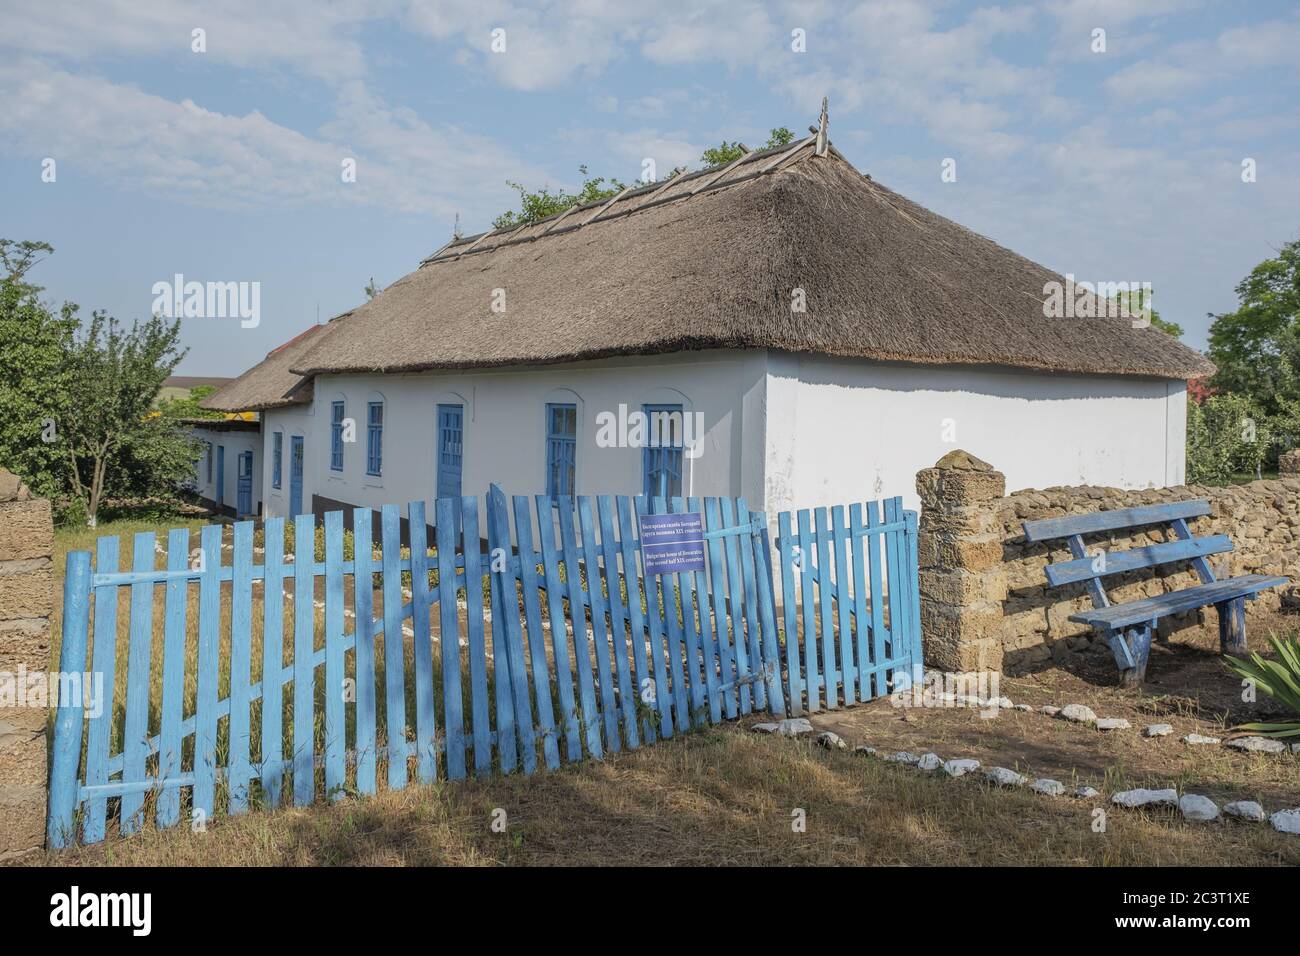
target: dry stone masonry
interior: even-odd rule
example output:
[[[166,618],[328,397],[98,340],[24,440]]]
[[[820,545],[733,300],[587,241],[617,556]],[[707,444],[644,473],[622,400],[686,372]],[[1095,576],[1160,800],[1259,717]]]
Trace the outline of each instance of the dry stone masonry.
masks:
[[[1233,539],[1234,551],[1209,559],[1220,577],[1250,573],[1281,574],[1300,579],[1300,473],[1231,487],[1190,486],[1137,490],[1085,486],[1022,490],[1006,495],[1004,475],[989,464],[959,449],[918,473],[916,481],[922,507],[919,523],[919,579],[927,664],[952,671],[1015,671],[1049,660],[1064,662],[1093,642],[1088,626],[1067,620],[1071,614],[1092,606],[1082,585],[1047,589],[1044,567],[1067,556],[1063,546],[1025,543],[1023,521],[1200,498],[1209,500],[1212,514],[1189,522],[1194,535],[1222,533]],[[1192,586],[1199,581],[1187,564],[1174,564],[1165,572],[1146,570],[1107,579],[1111,598],[1126,602]],[[1154,529],[1088,538],[1088,546],[1118,550],[1163,540],[1163,531]],[[1213,608],[1160,620],[1160,637],[1197,622]],[[1248,608],[1274,609],[1289,599],[1287,590],[1264,591]]]
[[[49,668],[51,619],[54,595],[52,514],[49,501],[33,497],[17,477],[0,468],[0,863],[40,850],[43,845],[46,801],[46,706],[28,706],[27,681],[19,681],[20,676],[45,678]],[[34,698],[37,704],[45,703],[43,696]]]

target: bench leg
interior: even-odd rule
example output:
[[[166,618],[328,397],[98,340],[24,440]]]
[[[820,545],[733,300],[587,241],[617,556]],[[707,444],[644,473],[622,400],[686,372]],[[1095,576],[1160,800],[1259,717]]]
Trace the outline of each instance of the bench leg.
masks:
[[[1219,629],[1222,654],[1226,655],[1243,656],[1247,655],[1247,647],[1245,621],[1245,597],[1241,597],[1220,603],[1215,605],[1219,615]]]
[[[1144,681],[1150,651],[1153,629],[1152,623],[1148,623],[1129,628],[1121,637],[1117,632],[1116,639],[1125,641],[1134,664],[1133,668],[1122,668],[1120,674],[1120,685],[1127,687],[1139,687]]]

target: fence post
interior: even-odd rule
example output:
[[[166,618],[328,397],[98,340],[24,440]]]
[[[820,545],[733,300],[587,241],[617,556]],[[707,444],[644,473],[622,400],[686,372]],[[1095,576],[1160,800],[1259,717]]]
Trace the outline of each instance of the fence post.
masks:
[[[78,776],[82,745],[84,690],[77,681],[78,692],[67,699],[60,692],[55,721],[53,755],[50,782],[47,840],[50,848],[61,849],[75,839],[75,815],[78,791]],[[60,688],[71,686],[70,674],[83,675],[87,672],[87,644],[91,571],[91,554],[85,551],[72,551],[67,556],[64,589],[62,640],[60,659]]]

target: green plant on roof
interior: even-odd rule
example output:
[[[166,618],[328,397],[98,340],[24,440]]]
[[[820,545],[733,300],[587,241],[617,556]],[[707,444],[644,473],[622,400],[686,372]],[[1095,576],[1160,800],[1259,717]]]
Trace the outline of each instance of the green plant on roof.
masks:
[[[707,167],[719,166],[730,163],[744,155],[746,151],[745,147],[739,141],[733,142],[724,141],[717,146],[704,149],[700,161]],[[787,145],[793,141],[794,136],[793,132],[784,127],[770,129],[770,137],[762,149]]]
[[[1286,706],[1298,719],[1288,721],[1241,724],[1232,729],[1252,732],[1265,737],[1300,737],[1300,635],[1293,634],[1287,637],[1271,636],[1269,640],[1277,655],[1278,660],[1266,660],[1253,651],[1249,660],[1226,657],[1225,662],[1228,668],[1241,678],[1252,681],[1256,687]]]

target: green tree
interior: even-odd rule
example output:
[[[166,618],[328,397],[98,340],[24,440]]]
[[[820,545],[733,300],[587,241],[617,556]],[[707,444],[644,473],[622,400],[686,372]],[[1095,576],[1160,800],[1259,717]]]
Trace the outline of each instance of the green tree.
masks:
[[[1149,315],[1151,326],[1156,328],[1175,338],[1181,338],[1185,330],[1179,324],[1162,319],[1157,310],[1149,306],[1149,299],[1140,289],[1118,293],[1112,301],[1131,315],[1137,315],[1141,314],[1145,306],[1149,308]]]
[[[1284,414],[1286,404],[1300,399],[1300,328],[1300,239],[1284,245],[1277,255],[1260,263],[1235,287],[1240,303],[1235,311],[1214,316],[1209,335],[1209,356],[1219,368],[1211,383],[1222,391],[1248,395],[1270,414]]]
[[[64,363],[65,350],[78,324],[75,306],[66,303],[58,313],[39,300],[40,287],[27,282],[23,276],[53,248],[44,242],[0,240],[0,259],[5,273],[0,278],[0,395],[0,466],[20,476],[35,493],[51,498],[64,486],[66,463],[57,438],[69,404],[75,397],[75,384]]]
[[[520,194],[520,209],[508,211],[493,219],[493,227],[499,229],[536,222],[561,212],[576,204],[581,204],[603,200],[613,197],[626,188],[625,184],[616,179],[604,177],[589,177],[587,165],[580,165],[579,170],[584,182],[578,192],[573,193],[562,190],[552,191],[546,186],[531,192],[519,183],[508,181],[508,185]]]
[[[189,419],[224,419],[224,413],[200,406],[201,401],[216,391],[215,385],[191,387],[188,396],[181,398],[161,398],[157,404],[158,411],[165,417],[178,421]]]
[[[741,157],[747,150],[740,141],[730,142],[724,140],[718,146],[705,149],[701,156],[701,162],[707,167],[725,165]],[[792,142],[794,138],[793,132],[784,127],[770,129],[770,135],[763,149],[786,145]]]
[[[1189,398],[1187,409],[1187,482],[1219,485],[1228,484],[1234,476],[1244,472],[1260,476],[1263,465],[1276,445],[1275,420],[1266,414],[1247,396],[1236,393],[1221,393],[1208,397],[1201,405]]]
[[[171,493],[176,483],[192,471],[197,449],[177,422],[151,409],[162,386],[187,351],[179,348],[179,320],[168,323],[159,315],[125,330],[103,312],[96,311],[73,340],[66,354],[66,364],[78,388],[77,401],[67,409],[59,440],[68,461],[69,492],[84,506],[88,525],[94,527],[107,489],[124,497]]]

